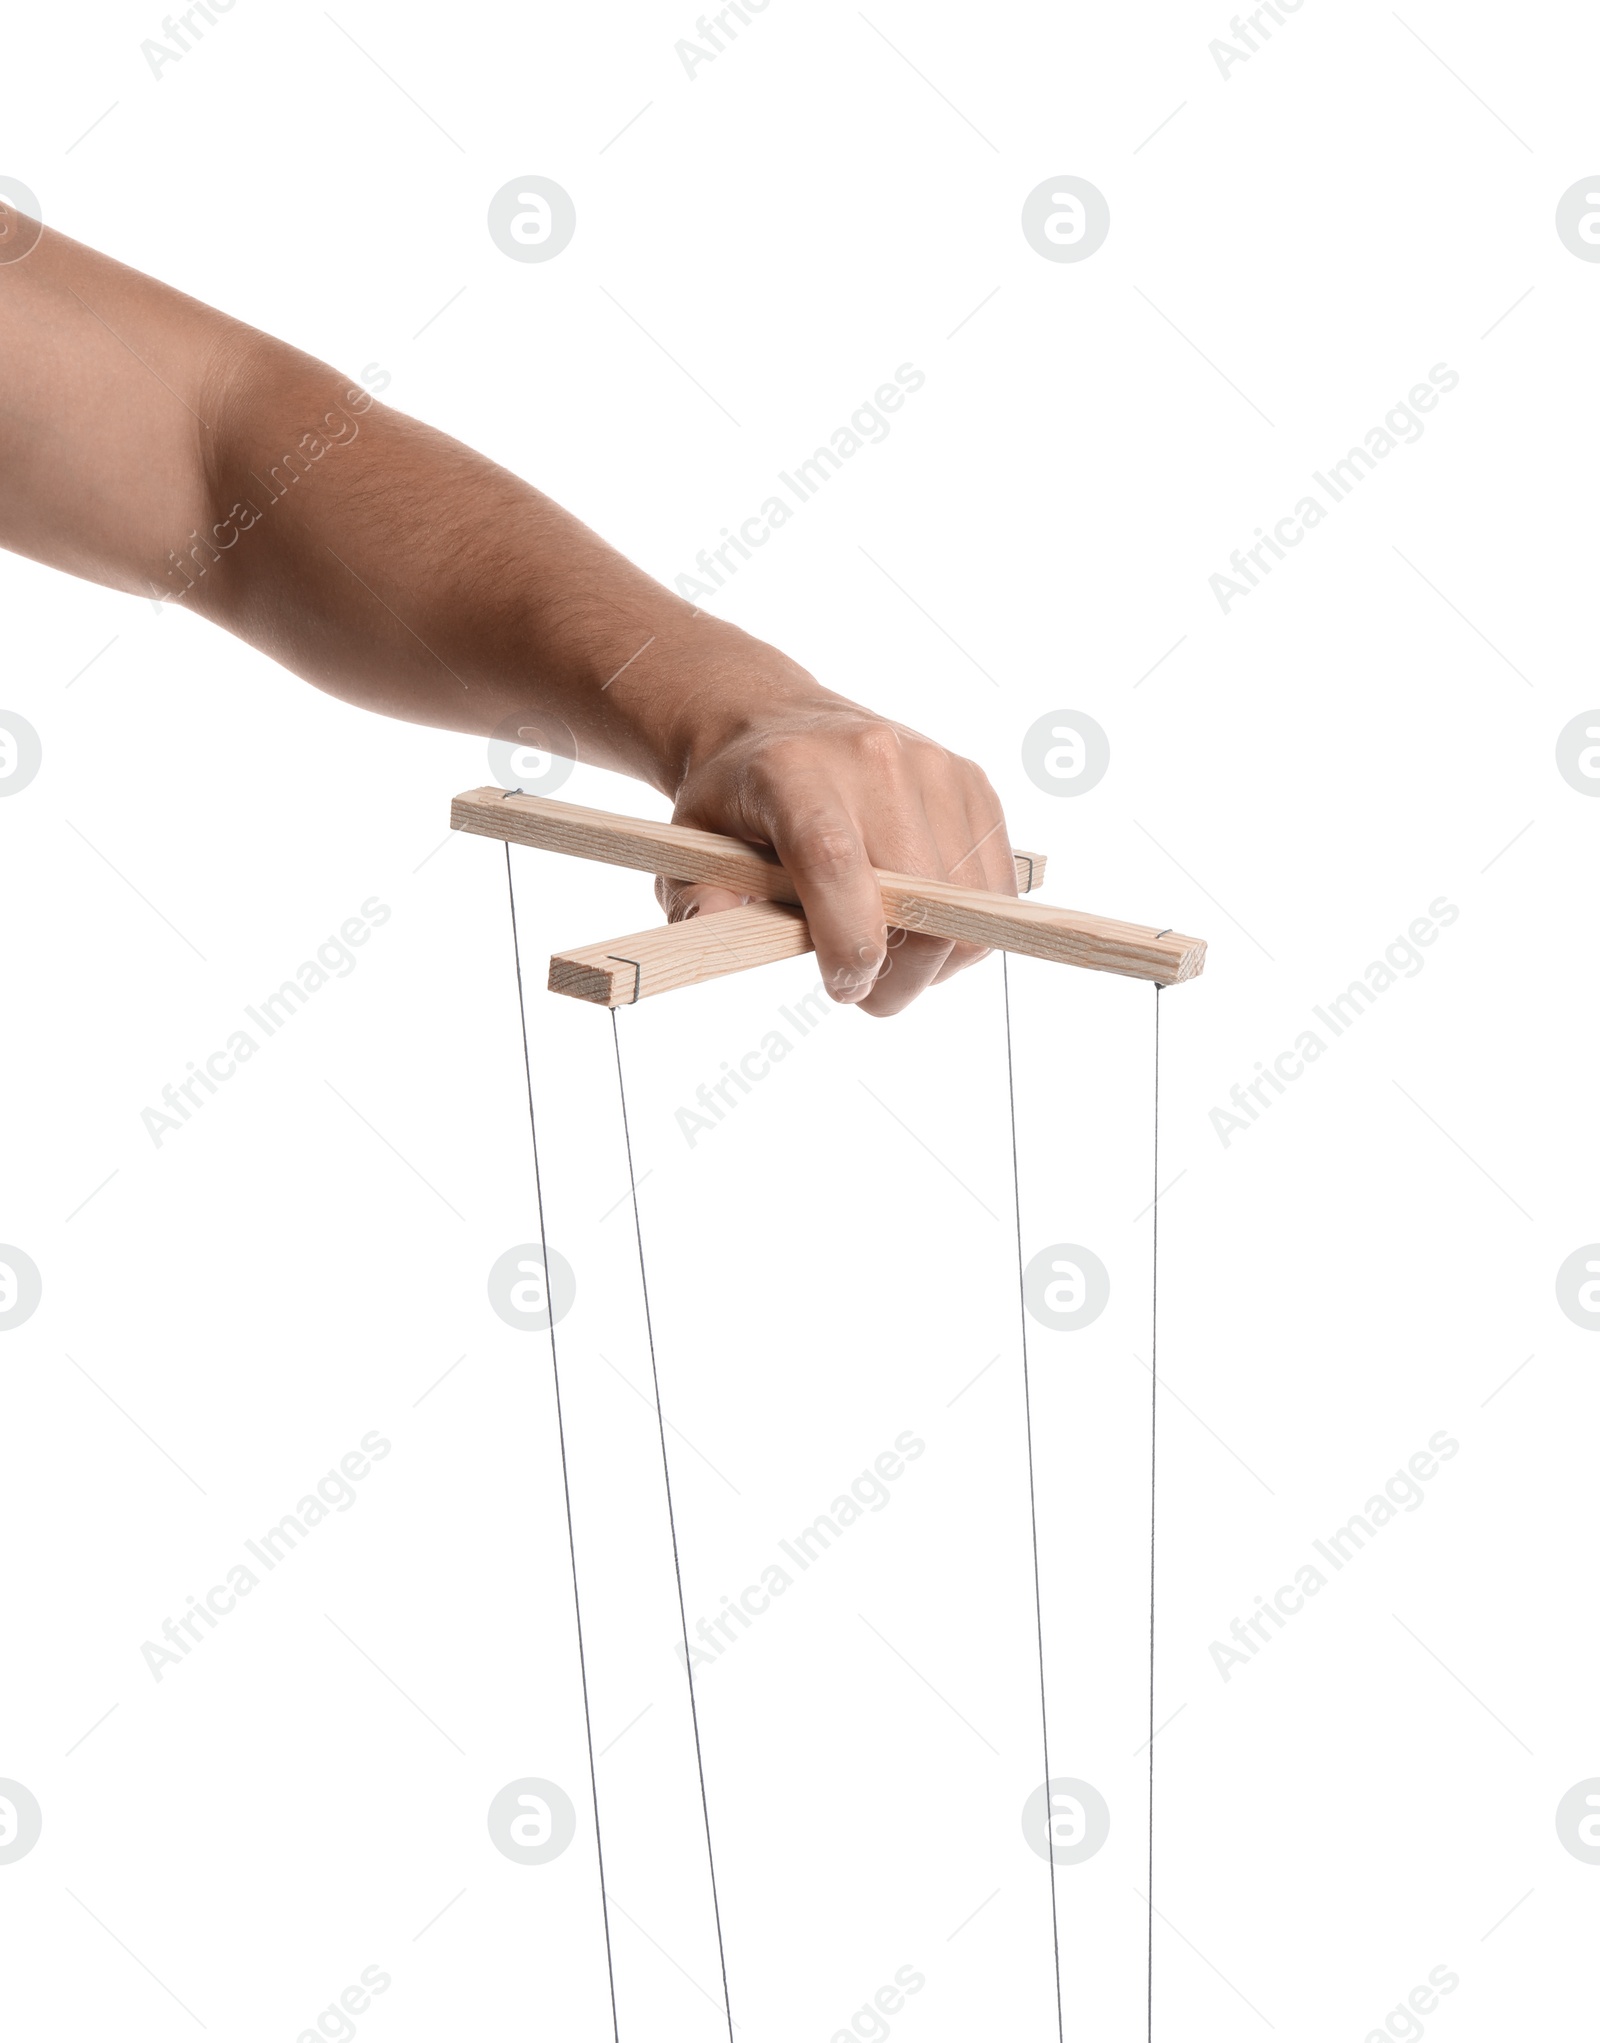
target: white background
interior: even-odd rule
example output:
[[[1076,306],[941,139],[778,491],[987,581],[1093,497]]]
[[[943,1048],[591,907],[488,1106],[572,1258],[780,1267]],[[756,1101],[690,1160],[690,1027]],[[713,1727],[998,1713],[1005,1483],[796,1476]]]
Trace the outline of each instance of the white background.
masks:
[[[244,0],[156,80],[138,46],[160,23],[131,4],[23,11],[8,26],[4,161],[61,229],[333,361],[539,484],[668,581],[907,361],[926,387],[712,602],[854,695],[983,760],[1057,900],[1209,937],[1204,980],[1164,996],[1155,2025],[1164,2038],[1410,2036],[1405,1998],[1439,1966],[1460,1980],[1419,2025],[1444,2039],[1571,2033],[1587,1994],[1597,1869],[1562,1849],[1556,1801],[1599,1770],[1592,1648],[1596,1341],[1557,1308],[1556,1267],[1594,1237],[1594,802],[1558,777],[1556,733],[1600,698],[1592,651],[1599,273],[1556,238],[1556,200],[1592,171],[1597,26],[1581,10],[1309,3],[1223,80],[1221,10],[771,6],[690,80],[675,50],[688,10],[312,7]],[[42,772],[5,802],[5,1159],[0,1234],[40,1266],[43,1304],[0,1343],[5,1665],[0,1770],[39,1799],[41,1842],[0,1872],[6,2032],[29,2038],[343,2035],[332,2005],[368,1965],[393,1981],[354,2021],[361,2037],[611,2035],[548,1348],[490,1313],[488,1266],[536,1230],[501,848],[445,835],[449,796],[488,778],[480,742],[364,718],[195,620],[6,558],[0,704],[41,733]],[[805,959],[621,1015],[690,1621],[715,1612],[908,1427],[927,1451],[699,1683],[734,2015],[743,2038],[875,2037],[866,2005],[905,1966],[927,1982],[888,2022],[906,2041],[1053,2034],[1047,1875],[1017,1820],[1040,1771],[998,960],[886,1025],[835,1014],[692,1149],[673,1117],[812,983]],[[1023,962],[1014,969],[1025,1247],[1085,1242],[1111,1270],[1111,1307],[1081,1334],[1032,1332],[1053,1769],[1094,1783],[1112,1810],[1108,1845],[1058,1877],[1069,2034],[1143,2037],[1152,994]],[[525,852],[517,860],[550,1237],[578,1272],[577,1304],[559,1329],[622,2035],[724,2035],[607,1017],[540,991],[548,952],[650,922],[648,882]],[[1207,581],[1440,362],[1460,385],[1263,585],[1223,614]],[[374,1427],[393,1447],[323,1526],[158,1684],[139,1651]],[[393,910],[357,960],[159,1147],[139,1117],[371,896]],[[1460,918],[1285,1095],[1224,1147],[1209,1116],[1441,895]],[[1441,1429],[1460,1450],[1330,1586],[1226,1682],[1209,1651]],[[531,173],[573,194],[579,230],[557,261],[512,263],[485,231],[490,196]],[[1066,172],[1107,194],[1112,232],[1089,261],[1045,262],[1019,231],[1023,198]],[[489,1799],[524,1775],[562,1784],[580,1819],[563,1857],[524,1868],[492,1846]],[[1022,773],[1021,734],[1056,709],[1099,720],[1112,767],[1089,795],[1052,798]],[[580,768],[572,797],[657,814],[647,790]]]

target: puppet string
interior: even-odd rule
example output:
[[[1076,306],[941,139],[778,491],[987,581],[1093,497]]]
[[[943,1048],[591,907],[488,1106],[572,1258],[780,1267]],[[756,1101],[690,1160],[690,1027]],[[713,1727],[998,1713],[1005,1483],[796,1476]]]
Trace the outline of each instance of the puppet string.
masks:
[[[1008,1099],[1012,1152],[1021,1344],[1021,1362],[1038,1659],[1040,1715],[1044,1781],[1045,1854],[1049,1867],[1053,1965],[1059,2043],[1065,2040],[1056,1867],[1051,1820],[1049,1741],[1049,1714],[1046,1689],[1044,1634],[1026,1304],[1014,1068],[1007,954],[1001,953],[1006,1041]]]
[[[571,1569],[577,1647],[590,1780],[614,2043],[621,2043],[608,1902],[605,1879],[595,1749],[589,1694],[561,1384],[550,1277],[526,1009],[509,841],[505,848],[509,900],[523,1049],[541,1255],[544,1266],[544,1293],[550,1312],[549,1335],[554,1396]]]
[[[627,1169],[635,1230],[654,1402],[658,1423],[662,1468],[685,1665],[723,1995],[723,2010],[727,2023],[729,2043],[733,2043],[733,2023],[701,1737],[689,1639],[681,1562],[673,1499],[664,1415],[651,1316],[637,1184],[632,1153],[617,1009],[611,1011]]]

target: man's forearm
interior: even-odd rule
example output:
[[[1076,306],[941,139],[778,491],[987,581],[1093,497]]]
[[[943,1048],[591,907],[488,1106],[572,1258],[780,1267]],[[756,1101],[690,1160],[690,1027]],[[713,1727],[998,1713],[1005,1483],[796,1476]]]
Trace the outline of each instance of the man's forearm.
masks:
[[[676,791],[692,748],[685,710],[698,694],[695,718],[736,715],[738,668],[755,660],[771,679],[781,657],[669,593],[539,491],[450,437],[375,402],[332,372],[280,344],[250,338],[219,380],[211,487],[220,525],[173,564],[174,593],[320,685],[366,707],[425,722],[490,734],[535,711],[560,717],[575,734],[581,756]],[[794,689],[821,693],[795,668]]]
[[[584,759],[631,773],[673,794],[707,735],[736,736],[749,671],[760,669],[763,695],[829,700],[804,672],[730,625],[694,612],[536,489],[450,437],[383,405],[328,365],[57,235],[47,235],[24,262],[0,268],[0,318],[35,338],[9,352],[21,368],[7,396],[3,537],[49,563],[196,609],[308,679],[365,709],[485,735],[560,718]]]

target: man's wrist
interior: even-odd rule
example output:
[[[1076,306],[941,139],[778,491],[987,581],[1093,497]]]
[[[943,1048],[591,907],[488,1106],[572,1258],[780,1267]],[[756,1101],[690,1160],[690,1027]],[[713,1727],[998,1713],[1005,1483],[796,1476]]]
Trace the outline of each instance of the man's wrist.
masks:
[[[612,728],[640,762],[633,769],[672,799],[695,767],[755,729],[770,726],[775,711],[833,700],[805,670],[770,646],[722,620],[701,615],[685,619],[661,619],[654,634],[645,633],[613,663],[610,650],[598,664],[609,671],[598,674],[593,685],[606,698]]]

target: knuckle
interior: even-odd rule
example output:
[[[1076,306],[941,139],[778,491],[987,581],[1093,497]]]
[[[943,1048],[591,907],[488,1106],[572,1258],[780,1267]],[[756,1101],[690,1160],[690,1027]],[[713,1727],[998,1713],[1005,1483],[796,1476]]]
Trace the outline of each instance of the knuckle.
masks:
[[[824,884],[852,877],[865,865],[865,851],[859,834],[843,824],[818,824],[802,828],[797,834],[786,862],[797,877],[803,880]]]
[[[872,720],[859,727],[855,735],[855,747],[859,755],[870,764],[885,766],[899,761],[906,748],[905,738],[895,725],[879,720]]]

